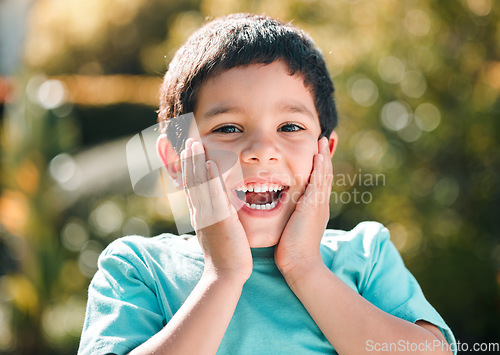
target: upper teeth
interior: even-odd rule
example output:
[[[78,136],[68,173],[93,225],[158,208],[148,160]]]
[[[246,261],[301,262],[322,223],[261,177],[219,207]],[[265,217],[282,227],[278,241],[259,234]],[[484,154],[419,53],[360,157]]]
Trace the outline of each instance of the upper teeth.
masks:
[[[247,184],[249,185],[241,186],[236,188],[237,191],[250,192],[258,192],[256,193],[263,192],[273,191],[276,192],[281,191],[284,187],[280,185],[272,184]]]

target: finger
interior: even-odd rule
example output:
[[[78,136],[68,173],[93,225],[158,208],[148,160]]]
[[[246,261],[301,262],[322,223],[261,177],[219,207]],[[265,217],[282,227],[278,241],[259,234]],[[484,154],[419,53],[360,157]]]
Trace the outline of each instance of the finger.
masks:
[[[331,183],[333,179],[333,169],[332,158],[329,145],[328,146],[328,142],[325,144],[326,148],[326,157],[325,155],[326,170],[327,176],[329,180],[329,185],[331,188]]]
[[[313,156],[313,170],[310,176],[309,181],[303,196],[301,198],[304,202],[313,207],[317,205],[321,197],[322,192],[323,180],[323,157],[320,153]]]
[[[183,149],[181,152],[180,156],[181,168],[181,173],[182,181],[184,189],[188,188],[187,187],[187,156],[188,154],[187,149]]]
[[[191,159],[192,152],[191,147],[194,140],[192,138],[188,138],[185,142],[185,147],[183,151],[184,153],[184,165],[181,165],[185,173],[184,175],[186,178],[186,182],[185,186],[190,186],[192,186],[192,184],[190,184],[194,181],[191,179],[189,181],[190,185],[187,185],[187,180],[188,174],[190,178],[192,176],[191,172],[192,168],[190,165],[191,162],[186,159]],[[182,151],[181,153],[181,160],[182,158]],[[188,172],[188,168],[189,170],[189,175]]]
[[[329,190],[327,191],[331,191],[332,187],[333,179],[333,167],[331,159],[327,159],[326,163],[325,174],[325,187]]]
[[[318,142],[318,152],[323,155],[328,154],[329,156],[329,151],[328,140],[326,137],[322,137]]]
[[[320,140],[319,145],[319,153],[323,156],[324,174],[324,185],[327,185],[328,188],[331,188],[331,184],[333,180],[333,169],[328,142],[328,138],[324,137]]]
[[[214,215],[216,215],[218,220],[226,219],[230,214],[232,205],[230,203],[222,181],[218,167],[214,161],[209,160],[206,164],[209,180],[210,199],[212,204]]]
[[[319,142],[318,153],[322,155],[324,159],[324,163],[325,162],[330,159],[330,153],[328,143],[328,141],[326,137],[323,137]]]
[[[195,140],[192,138],[188,138],[185,143],[185,147],[186,149],[190,149],[192,144]]]
[[[313,172],[311,177],[312,183],[313,186],[319,190],[324,184],[324,157],[322,154],[318,154],[314,156],[313,166],[314,166]]]
[[[188,154],[189,154],[187,149],[184,149],[181,153],[180,157],[181,159],[181,172],[183,187],[187,198],[189,209],[191,212],[193,209],[193,207],[191,195],[188,186],[188,179],[187,175],[188,167],[188,160],[190,160],[190,158],[188,158]]]
[[[193,169],[194,170],[195,188],[196,196],[202,208],[205,209],[211,206],[210,197],[210,193],[208,183],[208,176],[207,172],[206,165],[205,151],[203,146],[200,142],[194,141],[191,147],[192,151]]]
[[[315,176],[315,187],[314,192],[312,197],[310,197],[314,200],[310,203],[316,207],[321,206],[329,206],[330,197],[331,189],[331,179],[330,181],[331,174],[328,174],[328,163],[330,162],[329,157],[325,159],[324,155],[318,154],[315,161],[316,165]]]
[[[194,158],[193,146],[194,140],[190,137],[186,142],[186,148],[181,152],[182,171],[184,190],[186,194],[191,221],[192,225],[195,230],[198,230],[206,224],[202,219],[205,214],[201,207],[202,207],[200,200],[200,195],[197,188],[199,187],[195,173]]]
[[[190,148],[185,148],[181,154],[181,159],[182,173],[184,186],[186,189],[190,189],[191,187],[195,185],[192,158],[192,149]]]
[[[203,183],[207,182],[207,173],[205,163],[206,162],[205,155],[205,151],[203,146],[200,142],[194,141],[191,146],[193,170],[194,174],[194,179],[196,186],[202,185]]]

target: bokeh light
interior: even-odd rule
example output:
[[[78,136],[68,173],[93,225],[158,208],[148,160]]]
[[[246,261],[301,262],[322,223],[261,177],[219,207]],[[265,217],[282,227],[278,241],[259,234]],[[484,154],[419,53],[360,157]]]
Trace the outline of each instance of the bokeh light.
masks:
[[[419,98],[423,96],[427,88],[426,80],[422,73],[418,71],[407,71],[404,75],[400,83],[402,91],[409,97],[414,98]]]
[[[378,97],[378,89],[375,83],[371,80],[367,78],[360,78],[355,80],[352,84],[351,89],[351,96],[359,105],[364,106],[372,106],[376,101]]]
[[[378,64],[378,72],[380,76],[385,82],[393,84],[399,83],[403,79],[405,72],[405,66],[403,62],[399,58],[392,56],[388,56],[381,58]]]
[[[414,119],[415,117],[415,122],[421,130],[428,132],[432,131],[437,128],[440,123],[441,119],[441,114],[439,109],[434,105],[430,103],[421,103],[415,110]]]
[[[392,101],[384,105],[381,112],[381,120],[384,126],[388,129],[394,131],[399,131],[403,129],[408,125],[410,121],[412,116],[411,109],[408,104],[402,101]]]
[[[73,251],[80,251],[85,244],[89,239],[89,232],[87,226],[87,224],[83,221],[73,217],[65,224],[61,231],[61,240],[63,244],[68,250]]]

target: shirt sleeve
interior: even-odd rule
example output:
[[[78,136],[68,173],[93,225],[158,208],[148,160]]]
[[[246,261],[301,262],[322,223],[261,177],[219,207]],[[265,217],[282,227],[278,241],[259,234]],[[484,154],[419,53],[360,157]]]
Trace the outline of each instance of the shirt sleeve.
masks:
[[[143,262],[137,254],[124,243],[118,241],[111,244],[100,256],[98,262],[98,269],[90,285],[85,320],[79,347],[78,354],[126,354],[144,342],[159,331],[164,325],[164,320],[154,290],[148,286],[148,276]]]
[[[419,320],[424,320],[437,326],[445,337],[451,349],[456,353],[456,344],[455,339],[450,329],[439,314],[426,299],[417,281],[405,266],[402,258],[390,239],[389,230],[379,224],[379,230],[371,244],[371,250],[366,272],[368,276],[360,287],[360,294],[377,307],[390,314],[413,323]]]

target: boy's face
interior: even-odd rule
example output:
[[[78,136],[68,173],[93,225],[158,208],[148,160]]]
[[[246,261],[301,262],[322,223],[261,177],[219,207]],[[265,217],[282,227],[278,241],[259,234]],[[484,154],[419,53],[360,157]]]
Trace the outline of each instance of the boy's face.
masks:
[[[267,65],[255,64],[244,67],[236,67],[207,80],[201,87],[197,97],[197,103],[194,114],[201,140],[206,150],[207,158],[216,162],[220,171],[227,172],[223,175],[229,199],[238,212],[238,216],[245,230],[251,247],[265,247],[277,244],[298,200],[305,190],[312,168],[313,156],[318,153],[318,140],[321,130],[312,93],[306,88],[300,75],[290,76],[288,66],[279,60]],[[237,161],[234,166],[234,159],[228,159],[216,152],[229,151],[236,155]],[[331,140],[332,153],[334,144]]]

